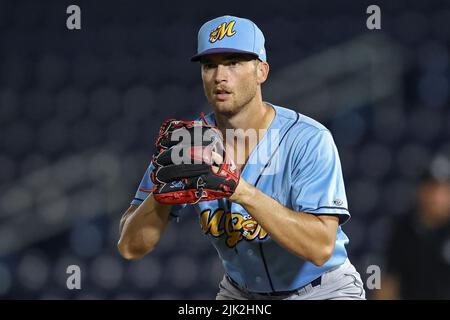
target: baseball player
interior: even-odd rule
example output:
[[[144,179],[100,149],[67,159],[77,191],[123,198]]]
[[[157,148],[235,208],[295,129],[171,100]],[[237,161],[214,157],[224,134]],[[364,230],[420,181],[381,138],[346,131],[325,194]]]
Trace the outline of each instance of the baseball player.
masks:
[[[261,88],[269,73],[263,33],[252,21],[234,16],[222,16],[206,22],[200,29],[198,35],[198,51],[191,61],[200,61],[205,96],[214,110],[199,121],[221,131],[228,154],[220,161],[231,158],[226,168],[212,164],[211,156],[200,164],[189,166],[172,162],[174,150],[170,142],[173,134],[183,126],[192,131],[196,122],[185,124],[179,121],[169,121],[162,125],[157,143],[157,153],[144,176],[129,209],[123,215],[120,225],[121,236],[118,245],[121,255],[127,259],[138,259],[154,249],[169,222],[187,205],[194,206],[199,216],[201,227],[216,249],[225,271],[216,299],[365,299],[365,293],[360,276],[348,259],[345,247],[349,240],[340,226],[350,219],[339,156],[330,131],[313,119],[292,110],[263,101]],[[237,143],[227,134],[231,132],[263,132],[254,139],[243,138]],[[244,155],[239,159],[238,150]]]

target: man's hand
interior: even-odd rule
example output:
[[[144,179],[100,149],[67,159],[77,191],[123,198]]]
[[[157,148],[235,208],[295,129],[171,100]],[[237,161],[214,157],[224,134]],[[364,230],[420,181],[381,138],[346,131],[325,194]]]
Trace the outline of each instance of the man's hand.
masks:
[[[246,198],[250,198],[255,195],[256,188],[247,182],[241,177],[237,186],[234,193],[230,196],[229,200],[238,203],[244,203]]]

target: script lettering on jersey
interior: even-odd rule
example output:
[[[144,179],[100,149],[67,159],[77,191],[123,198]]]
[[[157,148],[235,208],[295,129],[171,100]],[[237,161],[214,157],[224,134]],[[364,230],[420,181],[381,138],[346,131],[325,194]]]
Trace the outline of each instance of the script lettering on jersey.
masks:
[[[242,239],[249,241],[259,238],[261,240],[266,238],[268,234],[250,215],[238,213],[226,212],[222,209],[218,209],[213,212],[210,208],[202,212],[200,216],[200,222],[202,230],[206,234],[210,234],[215,237],[219,237],[224,234],[226,235],[226,245],[231,248],[235,247]]]

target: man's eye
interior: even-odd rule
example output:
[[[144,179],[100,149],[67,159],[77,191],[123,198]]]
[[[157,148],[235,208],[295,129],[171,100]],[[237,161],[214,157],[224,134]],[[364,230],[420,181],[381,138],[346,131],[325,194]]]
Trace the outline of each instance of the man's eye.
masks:
[[[239,61],[235,60],[237,61],[231,61],[230,64],[231,66],[235,66],[239,64]]]

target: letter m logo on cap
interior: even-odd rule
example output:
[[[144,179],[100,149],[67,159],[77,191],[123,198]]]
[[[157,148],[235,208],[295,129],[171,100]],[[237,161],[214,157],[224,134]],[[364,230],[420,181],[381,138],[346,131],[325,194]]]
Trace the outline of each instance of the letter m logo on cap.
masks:
[[[234,35],[236,32],[233,28],[235,23],[235,20],[233,20],[228,23],[225,22],[220,25],[211,32],[210,35],[209,42],[213,43],[217,41],[217,40],[221,40],[226,36],[230,37]]]

